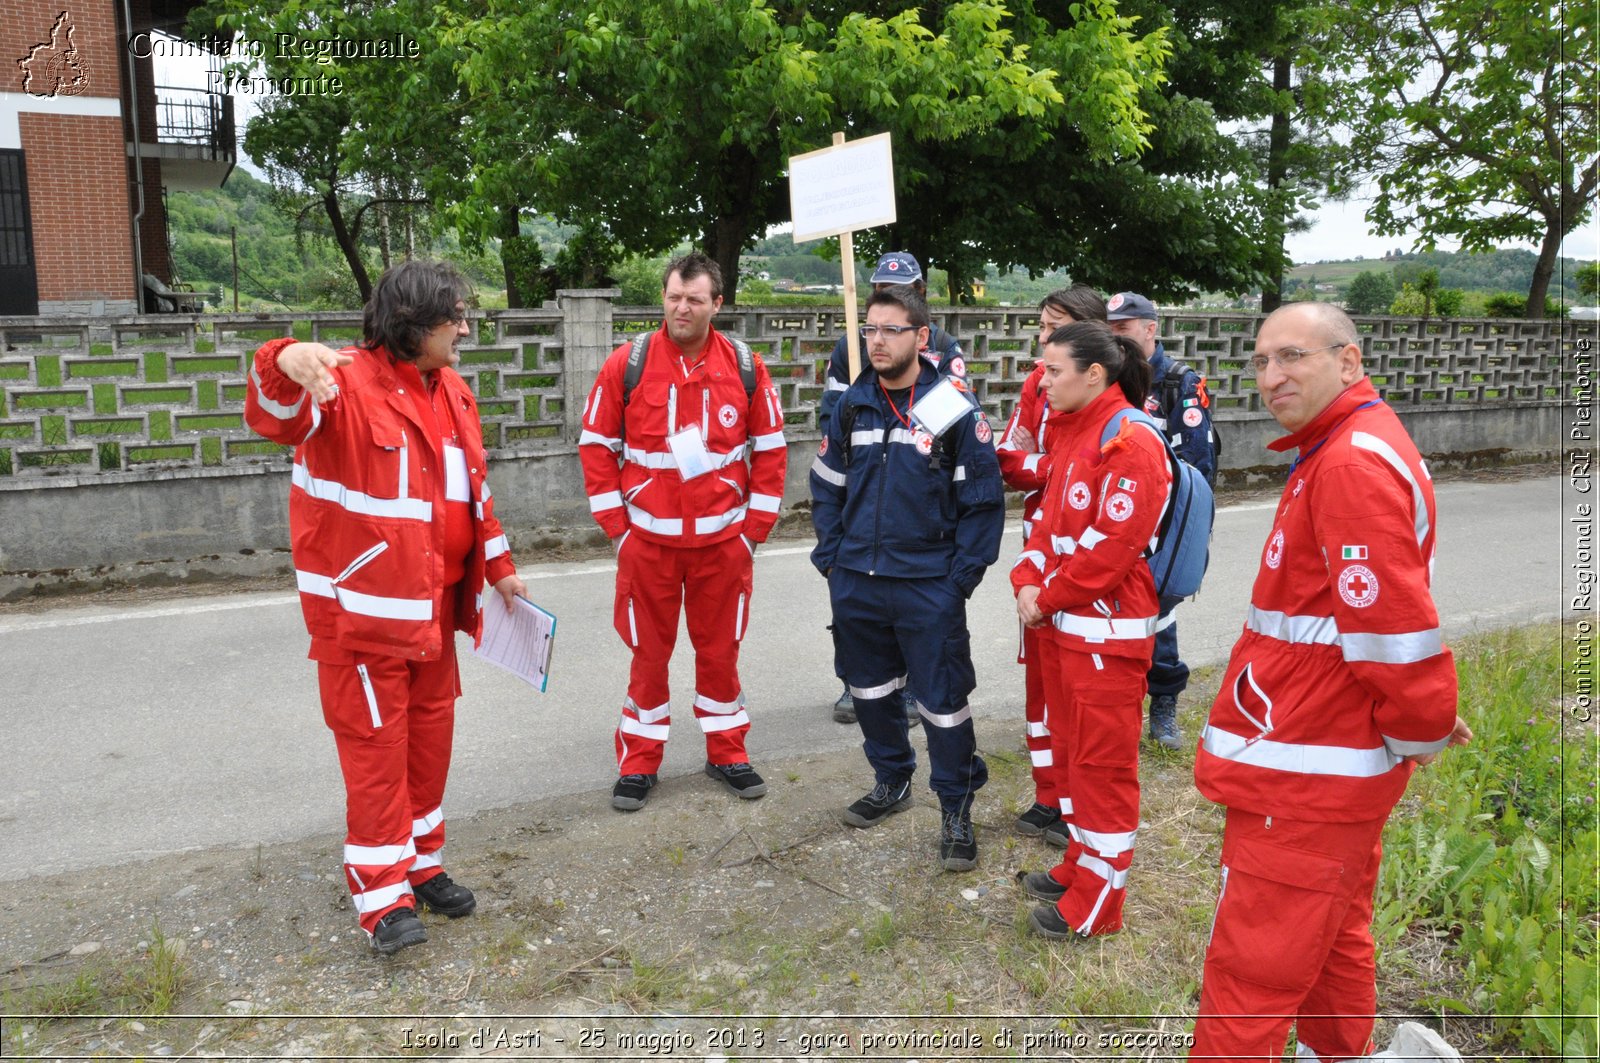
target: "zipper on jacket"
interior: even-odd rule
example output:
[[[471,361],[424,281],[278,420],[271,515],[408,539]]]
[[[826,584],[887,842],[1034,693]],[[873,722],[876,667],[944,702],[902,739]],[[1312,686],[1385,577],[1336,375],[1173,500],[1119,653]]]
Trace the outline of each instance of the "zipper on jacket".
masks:
[[[358,663],[357,669],[364,691],[373,727],[378,730],[383,725],[374,690],[369,675],[367,665]]]
[[[389,546],[388,541],[380,541],[356,558],[336,577],[331,581],[331,585],[336,586],[387,550]]]
[[[873,560],[869,575],[875,575],[876,564],[881,545],[881,529],[884,501],[884,494],[888,471],[890,432],[886,418],[883,423],[880,461],[881,471],[878,480],[878,489],[874,517]]]
[[[401,429],[401,445],[399,451],[399,458],[400,462],[397,497],[402,498],[409,497],[408,487],[409,483],[408,440],[404,430]]]

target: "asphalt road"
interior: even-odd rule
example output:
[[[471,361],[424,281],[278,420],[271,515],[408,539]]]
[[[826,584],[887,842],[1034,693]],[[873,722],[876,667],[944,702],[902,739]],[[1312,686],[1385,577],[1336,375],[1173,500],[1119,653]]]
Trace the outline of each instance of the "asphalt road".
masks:
[[[343,804],[333,743],[322,722],[298,604],[290,593],[197,596],[139,607],[86,607],[68,602],[45,612],[0,614],[0,656],[8,673],[1,711],[0,880],[107,866],[194,848],[266,846],[315,834],[343,837]],[[592,791],[597,814],[609,814],[608,789],[616,774],[611,742],[629,661],[609,619],[614,567],[603,560],[543,565],[522,557],[531,595],[560,618],[552,681],[544,694],[464,655],[455,754],[445,814],[460,816],[562,794]],[[1561,479],[1548,477],[1504,483],[1440,483],[1440,536],[1435,591],[1448,637],[1561,615]],[[756,558],[756,589],[741,670],[754,724],[748,744],[755,764],[860,744],[857,730],[831,723],[828,710],[838,688],[832,675],[826,587],[808,563],[809,541],[764,546]],[[1274,503],[1262,500],[1219,510],[1207,586],[1179,612],[1182,650],[1191,667],[1222,662],[1239,630]],[[1005,570],[1017,551],[1021,528],[1011,527],[1001,557],[968,606],[979,685],[972,706],[982,716],[1015,714],[1020,732],[1021,671],[1014,663],[1017,627]],[[700,771],[704,748],[690,711],[693,661],[683,632],[673,670],[674,703],[681,706],[663,772],[668,777]]]

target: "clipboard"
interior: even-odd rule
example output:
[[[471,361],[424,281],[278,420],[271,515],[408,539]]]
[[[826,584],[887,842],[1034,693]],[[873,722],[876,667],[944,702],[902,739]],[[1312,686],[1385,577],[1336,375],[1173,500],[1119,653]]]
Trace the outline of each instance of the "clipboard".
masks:
[[[547,692],[557,621],[556,615],[519,595],[514,600],[513,609],[509,614],[495,595],[493,601],[486,601],[483,611],[483,628],[480,640],[472,650],[474,656],[523,680],[542,692]]]

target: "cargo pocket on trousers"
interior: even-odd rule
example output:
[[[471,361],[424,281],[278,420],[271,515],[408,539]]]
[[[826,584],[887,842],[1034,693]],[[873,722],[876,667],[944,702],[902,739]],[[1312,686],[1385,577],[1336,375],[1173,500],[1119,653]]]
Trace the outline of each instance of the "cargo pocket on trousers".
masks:
[[[636,619],[630,581],[620,578],[617,582],[614,610],[614,627],[618,634],[629,647],[637,648],[639,644]]]
[[[1338,924],[1333,915],[1343,871],[1341,862],[1322,855],[1245,841],[1233,846],[1223,867],[1223,884],[1205,962],[1241,980],[1266,987],[1295,991],[1308,991],[1322,970]]]

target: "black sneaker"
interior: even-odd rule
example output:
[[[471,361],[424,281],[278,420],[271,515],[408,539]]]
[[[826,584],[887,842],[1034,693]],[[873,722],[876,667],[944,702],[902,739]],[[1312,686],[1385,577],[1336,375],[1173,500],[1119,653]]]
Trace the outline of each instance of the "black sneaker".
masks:
[[[1059,884],[1046,872],[1017,872],[1017,882],[1024,893],[1033,898],[1053,903],[1066,894],[1067,889]]]
[[[1171,695],[1156,695],[1151,698],[1149,710],[1149,736],[1151,740],[1168,749],[1178,750],[1182,745],[1182,739],[1176,723],[1176,697]]]
[[[647,799],[649,791],[657,782],[657,774],[629,774],[619,778],[612,791],[612,808],[625,811],[633,811],[643,807]]]
[[[1061,917],[1055,905],[1051,904],[1032,909],[1029,914],[1029,925],[1034,932],[1053,940],[1082,939],[1086,936],[1077,931]]]
[[[423,926],[412,907],[400,907],[391,910],[380,919],[371,934],[371,947],[380,954],[388,955],[406,947],[426,942],[427,936]]]
[[[1046,829],[1060,820],[1059,810],[1048,805],[1036,802],[1032,807],[1020,815],[1015,822],[1015,830],[1024,836],[1035,837],[1042,836]]]
[[[854,827],[865,828],[873,826],[885,819],[889,815],[911,807],[910,779],[891,784],[879,782],[872,791],[847,807],[842,814],[843,822]]]
[[[968,811],[947,810],[943,813],[939,849],[940,864],[945,870],[956,871],[970,870],[976,867],[978,852],[974,829]]]
[[[706,775],[720,782],[731,792],[742,799],[751,800],[764,796],[767,792],[767,784],[749,763],[741,762],[719,766],[708,761],[704,769]]]
[[[843,724],[853,724],[857,722],[853,699],[847,683],[843,691],[834,704],[832,712],[832,718],[835,722]]]
[[[915,728],[921,724],[921,715],[919,709],[920,704],[915,697],[907,693],[903,693],[903,705],[906,716],[908,728]]]
[[[1043,830],[1042,839],[1051,846],[1062,849],[1068,848],[1071,842],[1071,838],[1068,826],[1065,820],[1059,818]]]
[[[424,905],[433,912],[453,919],[472,914],[477,904],[472,890],[453,882],[448,874],[442,872],[419,885],[413,885],[413,891],[419,903],[418,910]]]

